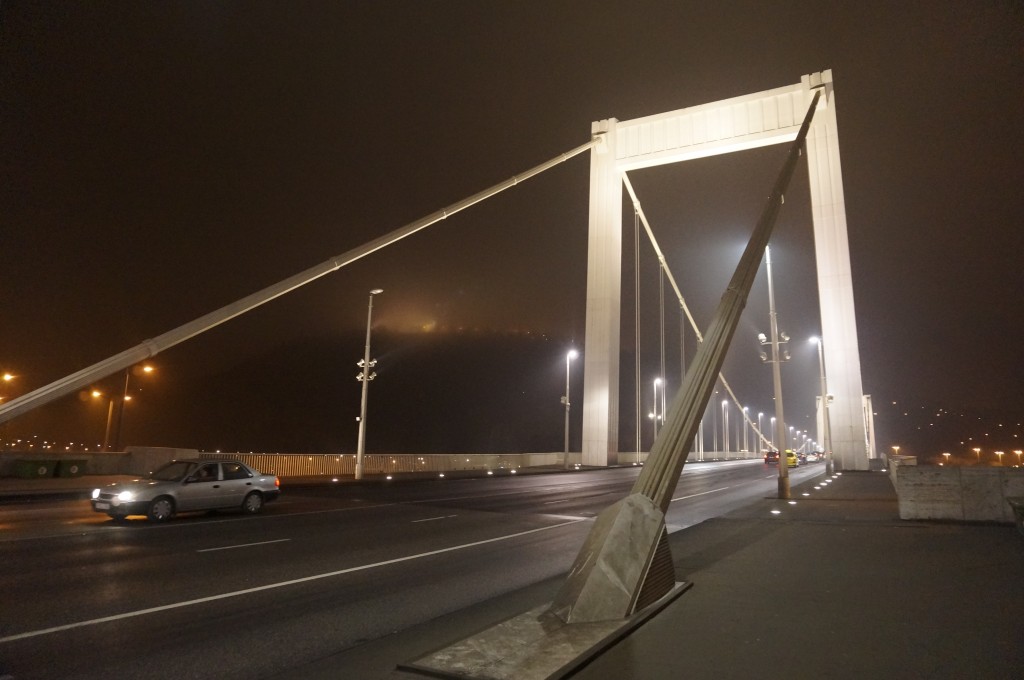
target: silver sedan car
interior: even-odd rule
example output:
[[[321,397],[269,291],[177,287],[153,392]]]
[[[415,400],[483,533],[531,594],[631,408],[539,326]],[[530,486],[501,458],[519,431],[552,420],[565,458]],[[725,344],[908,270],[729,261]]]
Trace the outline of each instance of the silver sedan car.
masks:
[[[91,503],[94,511],[105,513],[116,520],[121,520],[130,515],[145,515],[150,521],[161,522],[171,518],[178,512],[201,511],[237,508],[248,514],[255,514],[261,511],[264,504],[277,498],[280,493],[280,479],[274,475],[265,475],[236,460],[184,459],[170,462],[153,472],[148,478],[113,484],[93,490]]]

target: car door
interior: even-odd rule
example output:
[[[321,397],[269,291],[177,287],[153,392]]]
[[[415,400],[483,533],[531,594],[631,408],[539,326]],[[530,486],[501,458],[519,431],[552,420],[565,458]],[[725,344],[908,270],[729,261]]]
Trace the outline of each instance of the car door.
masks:
[[[256,488],[253,483],[254,479],[249,470],[242,464],[235,462],[223,462],[221,466],[222,470],[221,493],[220,497],[223,503],[223,507],[232,507],[241,506],[243,499],[248,492]]]
[[[184,511],[201,510],[220,507],[219,495],[220,475],[218,463],[201,463],[185,480],[178,494],[177,505],[177,511]]]

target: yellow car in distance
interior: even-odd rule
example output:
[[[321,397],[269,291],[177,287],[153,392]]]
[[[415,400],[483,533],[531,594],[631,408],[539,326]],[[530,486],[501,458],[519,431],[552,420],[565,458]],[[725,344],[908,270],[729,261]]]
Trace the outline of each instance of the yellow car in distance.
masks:
[[[786,450],[785,453],[786,453],[787,467],[793,468],[799,466],[799,460],[795,452],[791,450]]]

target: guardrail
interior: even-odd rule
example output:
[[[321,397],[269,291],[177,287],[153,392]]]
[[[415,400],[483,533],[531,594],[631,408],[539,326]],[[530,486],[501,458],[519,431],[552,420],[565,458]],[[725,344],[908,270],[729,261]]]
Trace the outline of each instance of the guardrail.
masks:
[[[561,452],[548,453],[492,454],[364,454],[363,466],[364,474],[441,473],[460,471],[506,471],[540,467],[565,467],[565,454]],[[234,458],[263,472],[285,477],[354,475],[356,456],[352,454],[252,453],[222,453],[198,453],[201,458]],[[648,453],[619,452],[618,465],[641,465],[647,460]],[[706,453],[705,461],[737,460],[749,457],[761,458],[753,454]],[[571,468],[580,464],[582,454],[570,451],[568,463]]]
[[[31,452],[5,452],[0,455],[0,476],[14,476],[17,459],[25,459],[52,462],[66,457],[84,461],[84,474],[123,474],[146,475],[172,459],[191,458],[229,458],[239,460],[261,471],[284,477],[325,476],[354,476],[355,454],[200,452],[194,449],[132,446],[123,452],[65,452],[60,457]],[[506,471],[543,467],[565,467],[565,454],[560,452],[508,454],[364,454],[364,474],[439,473],[458,471]],[[761,456],[745,452],[705,452],[701,458],[691,453],[690,462],[734,460]],[[618,465],[642,465],[649,455],[645,452],[618,452]],[[580,465],[582,456],[579,452],[569,452],[569,467]]]
[[[378,474],[488,470],[497,471],[546,466],[564,466],[564,453],[527,453],[523,454],[425,454],[421,455],[405,454],[365,454],[363,458],[364,474]],[[247,464],[265,473],[277,475],[281,477],[304,476],[354,475],[356,456],[352,454],[239,453],[200,453],[200,458],[232,458]],[[579,461],[580,455],[570,453],[570,466]]]

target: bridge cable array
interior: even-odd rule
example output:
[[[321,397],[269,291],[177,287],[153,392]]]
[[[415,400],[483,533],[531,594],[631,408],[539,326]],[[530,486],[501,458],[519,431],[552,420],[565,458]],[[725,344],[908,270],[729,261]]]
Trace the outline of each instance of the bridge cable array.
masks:
[[[622,179],[632,201],[634,209],[634,229],[637,234],[637,221],[643,224],[646,234],[658,261],[660,275],[667,277],[676,296],[681,310],[694,332],[698,343],[703,343],[703,336],[668,265],[663,253],[626,172],[622,172]],[[636,366],[637,418],[637,450],[640,451],[640,433],[639,339],[639,240],[636,236],[636,331],[637,362]],[[745,421],[757,435],[766,447],[770,442],[751,419],[726,379],[720,371],[718,378]],[[661,304],[662,323],[661,332],[662,336],[661,363],[661,377],[664,381],[664,300]]]

